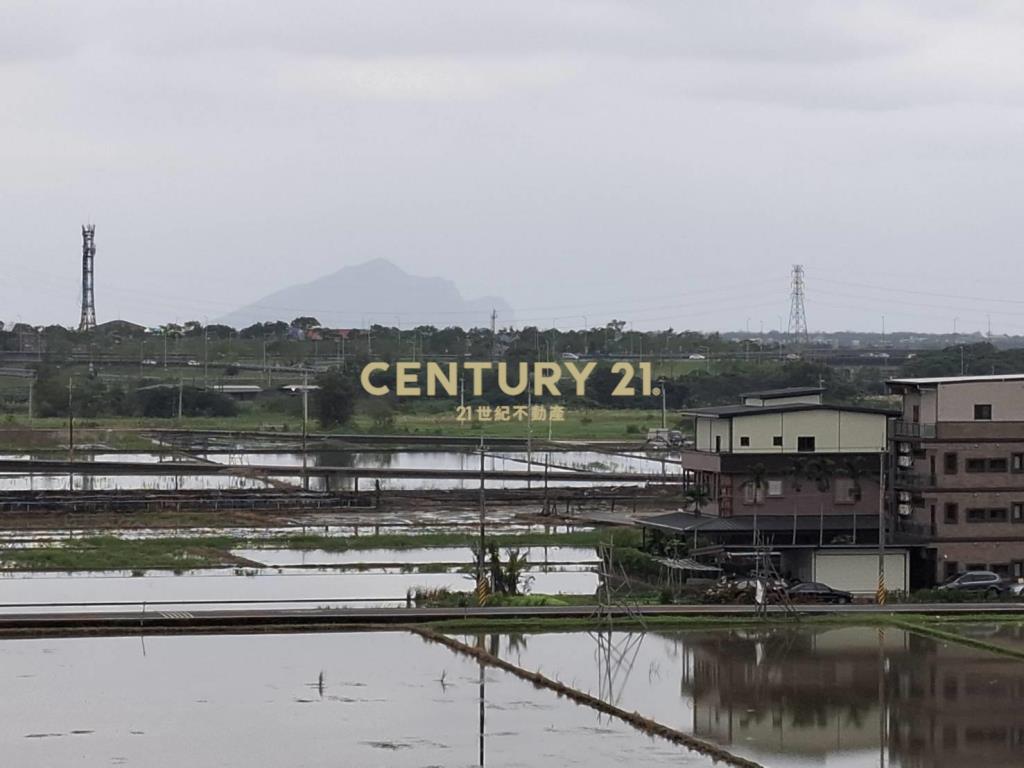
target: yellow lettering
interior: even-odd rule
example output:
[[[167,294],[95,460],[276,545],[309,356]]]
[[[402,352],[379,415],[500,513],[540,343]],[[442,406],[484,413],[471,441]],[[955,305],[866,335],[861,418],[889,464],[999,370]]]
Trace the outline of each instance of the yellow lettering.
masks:
[[[570,376],[576,381],[576,394],[583,397],[585,394],[586,381],[596,367],[596,362],[592,361],[585,364],[581,372],[573,361],[565,364]]]
[[[518,363],[518,382],[514,387],[508,383],[508,364],[503,362],[498,364],[498,384],[499,388],[505,395],[512,396],[520,395],[525,392],[529,383],[528,370],[528,364],[525,362]]]
[[[483,390],[482,371],[491,369],[492,365],[490,362],[466,362],[463,367],[472,372],[473,377],[472,390],[473,397],[479,397],[483,395]]]
[[[373,385],[371,378],[374,372],[381,371],[387,371],[390,364],[383,362],[366,363],[361,373],[360,380],[364,391],[373,396],[383,396],[389,394],[389,389],[387,386]]]
[[[427,396],[436,396],[438,383],[449,397],[454,397],[458,395],[457,380],[457,363],[446,363],[447,371],[446,376],[440,364],[433,362],[426,363],[426,373],[427,379],[426,386]]]
[[[417,373],[420,368],[420,363],[416,362],[400,362],[396,364],[396,394],[399,396],[418,396],[422,393],[417,382]]]
[[[535,365],[534,389],[534,396],[540,396],[544,394],[545,388],[552,395],[559,396],[560,392],[558,388],[558,383],[561,377],[561,370],[559,364],[548,362],[542,362]]]

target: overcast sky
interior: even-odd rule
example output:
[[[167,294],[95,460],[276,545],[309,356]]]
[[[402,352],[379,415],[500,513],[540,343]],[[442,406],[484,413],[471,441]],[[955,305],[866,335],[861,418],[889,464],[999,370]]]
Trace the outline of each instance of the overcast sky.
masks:
[[[1024,303],[1018,265],[1024,255],[1024,2],[685,2],[367,0],[146,2],[5,0],[0,5],[0,320],[78,323],[81,222],[97,223],[96,299],[99,321],[120,317],[150,324],[218,316],[284,286],[381,256],[409,272],[453,279],[466,297],[500,294],[514,307],[520,324],[596,325],[615,317],[646,327],[767,330],[787,321],[789,267],[806,265],[808,322],[812,329],[889,329],[974,330],[1024,333]]]

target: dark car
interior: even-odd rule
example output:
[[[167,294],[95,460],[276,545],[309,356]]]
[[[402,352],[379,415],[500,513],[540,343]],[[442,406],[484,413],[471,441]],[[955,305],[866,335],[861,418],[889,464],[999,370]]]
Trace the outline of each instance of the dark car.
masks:
[[[1007,582],[997,573],[990,571],[967,571],[950,577],[937,588],[941,590],[955,590],[977,592],[982,592],[993,597],[1003,595],[1009,588]]]
[[[848,604],[854,599],[850,592],[834,589],[824,584],[815,582],[803,582],[790,587],[787,592],[791,601],[798,602],[816,602],[840,604]]]

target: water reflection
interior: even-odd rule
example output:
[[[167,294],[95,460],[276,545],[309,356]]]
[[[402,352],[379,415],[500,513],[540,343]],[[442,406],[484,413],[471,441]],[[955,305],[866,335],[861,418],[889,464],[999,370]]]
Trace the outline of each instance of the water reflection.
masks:
[[[677,632],[544,634],[502,644],[502,655],[527,669],[539,670],[627,709],[636,711],[771,766],[887,766],[906,768],[940,768],[982,758],[987,768],[1024,766],[1024,663],[983,650],[945,643],[900,629],[867,627],[754,629]]]

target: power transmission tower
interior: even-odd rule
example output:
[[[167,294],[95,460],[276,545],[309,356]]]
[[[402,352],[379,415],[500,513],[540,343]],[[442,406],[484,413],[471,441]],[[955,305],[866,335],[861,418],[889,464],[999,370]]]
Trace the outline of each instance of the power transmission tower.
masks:
[[[79,331],[86,331],[96,328],[96,323],[94,293],[94,266],[95,248],[94,241],[95,225],[82,225],[83,246],[82,251],[82,288],[81,315]]]
[[[798,344],[805,344],[809,341],[805,307],[804,267],[798,264],[792,266],[791,279],[791,305],[789,318],[788,331],[791,340]]]

